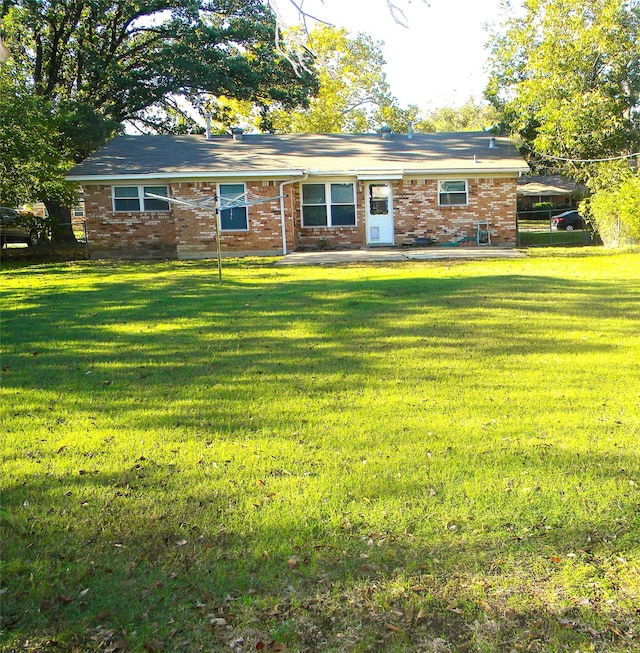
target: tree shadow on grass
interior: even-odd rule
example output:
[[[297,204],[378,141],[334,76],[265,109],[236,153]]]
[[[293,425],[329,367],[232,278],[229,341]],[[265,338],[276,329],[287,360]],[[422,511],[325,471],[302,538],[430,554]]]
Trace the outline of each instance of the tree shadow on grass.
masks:
[[[199,277],[155,278],[148,286],[107,278],[89,289],[30,291],[4,312],[4,390],[14,403],[7,412],[10,444],[4,464],[16,467],[3,483],[2,504],[9,516],[4,523],[3,621],[8,645],[49,636],[78,638],[80,650],[99,649],[102,641],[90,639],[102,625],[125,634],[133,650],[151,649],[156,638],[169,650],[227,650],[234,637],[280,637],[301,650],[351,650],[360,645],[415,650],[438,638],[456,650],[508,650],[506,639],[543,649],[551,642],[621,651],[633,610],[623,605],[617,614],[596,595],[580,608],[581,593],[568,583],[559,604],[544,606],[545,594],[560,585],[572,552],[596,575],[609,564],[612,586],[624,576],[610,561],[637,552],[637,500],[629,483],[639,472],[636,458],[617,451],[539,452],[510,438],[508,455],[493,449],[490,433],[469,440],[466,459],[463,441],[453,443],[456,474],[440,472],[421,456],[427,443],[437,455],[451,444],[425,441],[424,429],[412,426],[402,454],[414,472],[399,478],[374,457],[398,446],[353,427],[352,440],[327,440],[332,420],[358,418],[360,394],[397,381],[404,360],[429,359],[405,379],[407,395],[424,386],[430,392],[453,373],[484,398],[492,394],[531,351],[556,361],[576,350],[591,357],[617,355],[619,376],[633,369],[634,359],[623,352],[637,336],[637,285],[578,280],[559,281],[514,275],[435,279],[417,276],[403,279],[291,281],[290,277],[215,285]],[[564,475],[609,483],[620,492],[581,525],[579,507],[557,510],[543,488],[505,508],[501,475],[517,476],[527,462],[541,479]],[[489,511],[476,523],[462,487],[484,476],[502,522]],[[394,435],[410,417],[382,400],[368,411]],[[409,513],[415,523],[437,521],[413,534],[399,515],[385,529],[382,508]],[[476,377],[477,367],[461,364],[479,355],[493,364],[492,374]],[[586,613],[596,604],[620,636]],[[523,603],[509,602],[508,583],[528,595]],[[452,397],[452,414],[461,420],[465,406]],[[212,628],[210,614],[224,618],[230,628]],[[549,392],[563,370],[549,370]],[[448,501],[451,515],[428,502]],[[119,451],[118,430],[127,441],[128,450]],[[371,475],[363,476],[363,445]],[[280,413],[265,409],[265,402],[281,405]],[[97,441],[91,433],[91,421],[99,425]],[[32,433],[18,431],[29,419]]]
[[[178,641],[202,642],[210,650],[239,636],[274,636],[285,622],[293,650],[312,650],[326,643],[326,650],[349,650],[339,635],[376,643],[391,636],[408,650],[433,639],[478,651],[482,640],[494,650],[511,650],[506,643],[524,642],[543,652],[548,645],[595,646],[594,650],[624,650],[625,639],[632,636],[634,614],[632,570],[622,557],[637,552],[640,518],[632,492],[611,499],[617,508],[601,512],[588,523],[578,523],[567,509],[566,522],[495,523],[469,520],[454,531],[442,523],[428,535],[413,536],[392,526],[382,530],[370,502],[342,496],[344,514],[339,527],[315,513],[304,519],[256,520],[249,513],[268,510],[270,485],[239,488],[220,477],[202,485],[185,463],[173,466],[142,460],[110,474],[89,469],[58,476],[44,474],[3,489],[3,498],[12,520],[4,523],[3,636],[11,642],[73,634],[80,640],[101,627],[127,635],[131,650],[140,650],[156,637],[172,650],[192,650]],[[636,459],[616,454],[603,458],[595,455],[581,459],[583,470],[597,469],[602,483],[620,477],[620,470],[638,469]],[[561,474],[576,467],[575,456],[565,453],[544,461],[537,474]],[[378,499],[386,504],[420,495],[421,488],[398,483]],[[224,618],[230,628],[220,631],[211,628],[211,618]],[[241,520],[225,526],[235,512],[246,512],[244,529]],[[84,640],[80,650],[94,650],[92,642]],[[615,605],[606,600],[613,591],[619,595]],[[431,511],[425,498],[425,516]],[[455,486],[442,491],[457,493]]]
[[[436,279],[426,278],[303,281],[273,280],[213,287],[207,278],[169,275],[163,278],[163,266],[147,287],[132,280],[112,281],[113,269],[107,266],[107,278],[89,289],[29,291],[26,303],[6,304],[3,316],[3,388],[14,393],[13,415],[48,422],[74,414],[108,418],[127,427],[148,430],[162,428],[205,429],[219,435],[243,432],[271,434],[289,420],[303,425],[309,416],[299,411],[298,400],[337,402],[347,389],[351,400],[378,379],[380,387],[402,375],[402,363],[425,359],[412,382],[433,387],[452,375],[464,380],[464,387],[486,396],[497,390],[503,374],[517,391],[522,381],[513,375],[531,353],[549,358],[549,398],[559,392],[552,384],[564,383],[562,366],[574,352],[581,356],[618,355],[618,375],[632,372],[633,357],[623,355],[628,342],[633,342],[638,332],[638,288],[633,284],[572,280],[552,281],[518,275]],[[21,405],[20,397],[34,390],[56,398]],[[263,402],[283,398],[281,417],[263,409]],[[481,361],[492,361],[493,375],[478,375]]]

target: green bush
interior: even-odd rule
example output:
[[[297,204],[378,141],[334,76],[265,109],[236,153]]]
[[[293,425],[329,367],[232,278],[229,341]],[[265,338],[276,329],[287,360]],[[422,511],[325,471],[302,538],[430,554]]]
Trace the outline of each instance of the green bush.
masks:
[[[27,231],[36,230],[44,237],[48,236],[49,228],[48,219],[36,215],[27,211],[20,211],[19,217],[17,218],[16,223],[24,227]]]
[[[556,206],[553,202],[545,201],[544,202],[540,202],[534,203],[531,207],[532,210],[551,210],[555,208],[556,208]]]
[[[588,210],[595,225],[605,245],[613,247],[629,244],[636,244],[640,242],[640,177],[634,176],[625,180],[613,189],[597,191],[590,199]]]

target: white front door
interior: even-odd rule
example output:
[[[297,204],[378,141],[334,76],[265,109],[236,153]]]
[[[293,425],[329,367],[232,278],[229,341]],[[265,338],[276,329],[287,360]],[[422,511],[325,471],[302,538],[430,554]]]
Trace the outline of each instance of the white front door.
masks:
[[[366,219],[366,241],[368,245],[394,245],[393,204],[391,181],[377,181],[375,182],[366,182],[365,187]]]

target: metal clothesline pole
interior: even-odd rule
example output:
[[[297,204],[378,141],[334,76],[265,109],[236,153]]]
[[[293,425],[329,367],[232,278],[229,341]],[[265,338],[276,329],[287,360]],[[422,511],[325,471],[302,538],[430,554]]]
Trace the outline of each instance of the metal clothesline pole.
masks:
[[[219,205],[218,206],[217,196],[213,196],[215,197],[214,208],[215,206],[216,232],[216,248],[217,254],[218,276],[218,281],[220,285],[222,282],[221,249],[220,235],[221,227],[221,223]]]
[[[145,197],[160,200],[169,203],[188,207],[192,209],[207,209],[213,211],[216,225],[215,231],[216,241],[217,262],[218,272],[218,283],[222,284],[221,246],[220,239],[220,217],[218,197],[217,194],[194,201],[187,200],[160,195],[153,193],[145,193]]]
[[[216,234],[216,246],[218,273],[218,277],[219,283],[222,283],[221,246],[221,223],[220,210],[246,207],[266,202],[278,200],[286,195],[280,195],[276,197],[250,199],[248,192],[230,199],[221,199],[224,206],[220,206],[220,199],[217,194],[197,200],[188,200],[160,195],[153,193],[145,193],[145,197],[183,206],[193,209],[207,209],[214,212],[216,226],[215,230]]]

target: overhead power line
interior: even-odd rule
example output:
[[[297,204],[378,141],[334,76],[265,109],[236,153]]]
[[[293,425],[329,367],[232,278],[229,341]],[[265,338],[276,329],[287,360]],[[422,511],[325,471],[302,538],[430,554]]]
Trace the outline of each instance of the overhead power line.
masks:
[[[621,155],[613,157],[590,159],[579,159],[562,157],[540,153],[534,151],[534,155],[544,158],[566,162],[579,163],[589,163],[606,162],[629,159],[640,156],[640,152],[626,155]]]

